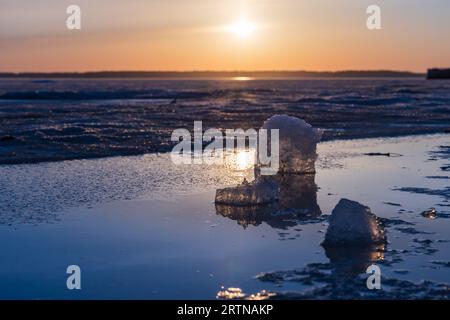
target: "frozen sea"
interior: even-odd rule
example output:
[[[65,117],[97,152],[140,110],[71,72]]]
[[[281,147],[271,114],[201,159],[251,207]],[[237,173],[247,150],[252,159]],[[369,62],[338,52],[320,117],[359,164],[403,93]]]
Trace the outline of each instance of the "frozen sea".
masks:
[[[186,128],[192,130],[194,121],[203,121],[204,129],[211,127],[223,129],[250,128],[259,128],[266,119],[275,114],[287,114],[301,118],[316,127],[325,129],[324,140],[436,133],[441,133],[450,130],[450,81],[429,81],[422,79],[258,79],[247,81],[228,79],[156,80],[108,79],[0,79],[0,163],[9,164],[91,158],[120,155],[129,155],[170,151],[173,145],[169,139],[175,128]]]

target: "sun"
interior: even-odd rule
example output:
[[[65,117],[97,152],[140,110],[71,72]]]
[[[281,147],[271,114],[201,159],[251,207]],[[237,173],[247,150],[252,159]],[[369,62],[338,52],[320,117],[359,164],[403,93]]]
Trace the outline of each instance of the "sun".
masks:
[[[239,20],[241,21],[236,22],[230,26],[230,31],[238,36],[242,38],[245,38],[253,34],[256,29],[256,25],[246,20]]]

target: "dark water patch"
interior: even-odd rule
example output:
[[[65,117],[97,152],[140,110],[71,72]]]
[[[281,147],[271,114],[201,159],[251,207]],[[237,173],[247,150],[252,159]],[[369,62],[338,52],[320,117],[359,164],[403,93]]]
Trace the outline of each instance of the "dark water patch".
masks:
[[[428,232],[417,230],[416,228],[410,227],[398,227],[394,229],[398,231],[399,231],[405,234],[415,235],[416,234],[434,234],[434,232]]]
[[[6,92],[0,95],[0,99],[7,100],[56,100],[60,101],[81,100],[109,100],[146,99],[194,99],[204,98],[209,96],[209,92],[181,91],[147,90],[141,91],[26,91]]]
[[[0,142],[11,142],[16,140],[16,138],[14,136],[10,135],[4,135],[6,136],[1,136],[0,138]]]
[[[404,269],[396,269],[392,271],[395,273],[405,275],[403,274],[407,274],[411,271]]]
[[[399,219],[398,219],[380,218],[379,219],[383,225],[383,226],[388,227],[399,225],[414,225],[414,223]]]
[[[450,207],[450,204],[446,203],[441,203],[436,205],[439,205],[437,206],[444,207]]]
[[[448,176],[426,176],[427,179],[450,179],[450,177]]]
[[[446,145],[440,145],[438,149],[430,152],[430,160],[438,160],[436,159],[450,160],[450,146]],[[440,165],[440,169],[445,172],[450,171],[450,164],[445,164],[441,166]]]
[[[450,261],[440,261],[434,260],[430,262],[432,263],[432,264],[438,267],[450,268]]]
[[[383,202],[383,203],[388,205],[393,206],[401,207],[401,204],[390,202]]]
[[[430,195],[443,197],[445,199],[450,199],[450,187],[446,187],[443,189],[432,189],[428,188],[412,187],[404,187],[400,188],[394,188],[393,190],[397,191],[401,191],[420,194]]]
[[[440,218],[446,219],[450,218],[450,213],[442,212],[438,212],[437,217]]]
[[[420,244],[424,246],[431,246],[431,243],[432,245],[434,241],[430,239],[422,239],[416,238],[412,240],[414,241],[413,242]]]
[[[54,80],[47,80],[43,79],[41,80],[33,80],[29,81],[32,83],[41,84],[51,84],[57,82]]]

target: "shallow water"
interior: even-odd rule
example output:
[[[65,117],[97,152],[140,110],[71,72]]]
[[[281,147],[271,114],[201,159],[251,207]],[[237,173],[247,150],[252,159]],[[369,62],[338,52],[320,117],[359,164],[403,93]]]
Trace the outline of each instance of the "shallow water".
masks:
[[[437,283],[450,283],[450,253],[448,171],[443,170],[450,162],[444,147],[449,145],[449,135],[429,135],[398,138],[370,139],[324,142],[318,146],[319,157],[315,179],[318,189],[317,194],[309,183],[295,182],[305,190],[306,198],[286,193],[284,200],[311,208],[318,206],[322,214],[306,217],[262,215],[215,207],[213,201],[216,188],[240,183],[243,178],[252,179],[252,169],[241,161],[246,157],[230,157],[225,166],[172,165],[168,154],[151,154],[139,156],[0,166],[0,248],[2,255],[0,266],[0,298],[85,298],[214,299],[222,288],[237,287],[250,294],[265,290],[278,293],[278,297],[315,298],[345,298],[371,296],[365,285],[364,271],[368,263],[377,263],[381,268],[385,285],[374,298],[436,298],[448,294]],[[326,252],[320,245],[327,227],[327,216],[342,197],[354,200],[370,207],[374,213],[386,220],[389,244],[383,252]],[[80,265],[82,272],[82,290],[66,290],[66,267],[73,264]],[[437,210],[437,219],[424,218],[420,213],[433,207]],[[369,152],[396,153],[402,156],[367,156]],[[420,284],[423,279],[432,282]]]

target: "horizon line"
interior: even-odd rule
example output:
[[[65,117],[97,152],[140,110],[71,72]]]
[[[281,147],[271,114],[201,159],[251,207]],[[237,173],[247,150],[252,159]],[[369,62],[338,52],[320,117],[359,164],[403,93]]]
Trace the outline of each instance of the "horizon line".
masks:
[[[272,76],[320,76],[324,77],[328,76],[332,77],[353,76],[362,77],[366,76],[391,77],[399,76],[400,77],[417,76],[417,77],[426,75],[426,72],[419,72],[399,70],[379,69],[375,70],[355,69],[343,69],[345,70],[327,71],[301,70],[110,70],[76,71],[38,71],[4,72],[0,71],[0,77],[5,77],[9,78],[14,77],[36,77],[43,76],[66,77],[111,77],[115,76],[130,77],[150,77],[163,76],[161,77],[192,76],[242,77]]]

